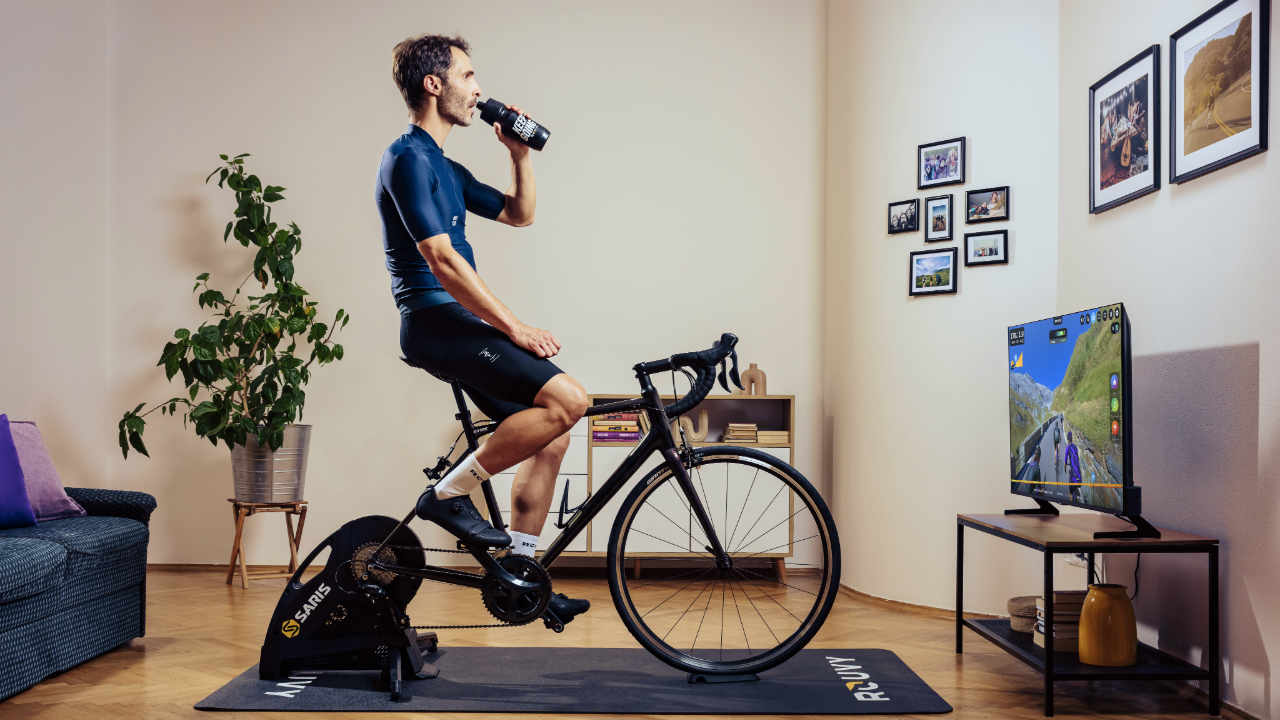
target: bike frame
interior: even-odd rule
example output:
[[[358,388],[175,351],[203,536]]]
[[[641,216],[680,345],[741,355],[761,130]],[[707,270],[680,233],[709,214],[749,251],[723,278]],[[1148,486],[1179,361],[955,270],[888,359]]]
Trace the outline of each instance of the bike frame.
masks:
[[[731,561],[721,542],[682,462],[664,410],[663,403],[647,372],[637,371],[637,378],[641,386],[641,397],[591,407],[583,414],[588,417],[621,412],[644,412],[649,420],[650,430],[604,484],[577,508],[562,531],[540,557],[543,567],[550,567],[593,518],[620,492],[653,453],[659,453],[679,485],[710,544],[707,548],[722,568],[731,566]],[[389,572],[452,584],[480,588],[483,575],[433,566],[410,568],[380,563],[375,560],[369,565]],[[456,466],[479,448],[478,439],[496,430],[497,422],[477,427],[473,424],[458,381],[450,381],[460,411],[455,417],[461,421],[468,448],[450,467]],[[533,586],[510,575],[483,549],[466,548],[486,570],[510,587],[529,588]],[[492,526],[501,529],[506,527],[490,482],[486,480],[481,485]],[[412,510],[395,530],[406,524],[417,515]],[[439,466],[429,474],[444,469]],[[378,556],[381,546],[372,556]]]

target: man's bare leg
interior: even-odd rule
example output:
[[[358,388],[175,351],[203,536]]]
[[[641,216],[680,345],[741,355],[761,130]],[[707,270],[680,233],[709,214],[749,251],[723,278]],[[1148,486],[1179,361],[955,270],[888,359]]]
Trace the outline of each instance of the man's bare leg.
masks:
[[[518,532],[536,536],[541,533],[554,498],[555,483],[564,457],[570,443],[570,437],[567,433],[555,439],[536,454],[522,463],[513,483],[511,494],[512,504],[512,529]]]
[[[564,372],[555,376],[544,385],[535,398],[533,407],[515,414],[503,421],[489,439],[476,453],[476,459],[489,475],[501,472],[537,454],[558,438],[568,432],[584,414],[587,406],[586,392],[578,382]]]

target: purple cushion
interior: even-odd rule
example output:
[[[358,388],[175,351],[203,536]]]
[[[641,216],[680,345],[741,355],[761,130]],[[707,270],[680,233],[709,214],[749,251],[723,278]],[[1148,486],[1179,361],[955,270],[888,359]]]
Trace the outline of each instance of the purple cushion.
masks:
[[[0,414],[0,530],[36,525],[36,517],[29,502],[22,469],[11,432],[7,415]]]
[[[25,479],[26,490],[29,501],[38,522],[86,515],[86,511],[67,495],[38,429],[35,423],[30,421],[10,421],[8,424]]]

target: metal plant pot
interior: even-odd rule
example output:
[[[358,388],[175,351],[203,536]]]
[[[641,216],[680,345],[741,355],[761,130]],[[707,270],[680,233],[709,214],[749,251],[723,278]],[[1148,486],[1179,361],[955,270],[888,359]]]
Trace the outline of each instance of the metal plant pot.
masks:
[[[236,446],[231,452],[235,499],[240,502],[265,503],[297,502],[303,499],[311,425],[285,425],[283,436],[283,445],[273,453],[269,446],[259,446],[255,436],[249,435],[246,446]]]

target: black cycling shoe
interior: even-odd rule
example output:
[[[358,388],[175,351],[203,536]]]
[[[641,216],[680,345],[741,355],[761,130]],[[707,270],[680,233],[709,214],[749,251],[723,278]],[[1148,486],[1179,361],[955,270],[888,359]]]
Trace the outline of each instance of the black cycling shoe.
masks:
[[[552,593],[548,607],[563,624],[567,625],[575,617],[588,611],[591,603],[587,600],[571,599],[562,593]]]
[[[436,523],[467,544],[485,547],[504,547],[510,545],[511,541],[509,534],[495,528],[481,516],[469,496],[443,499],[436,498],[434,485],[427,488],[417,501],[416,514],[419,518]]]

